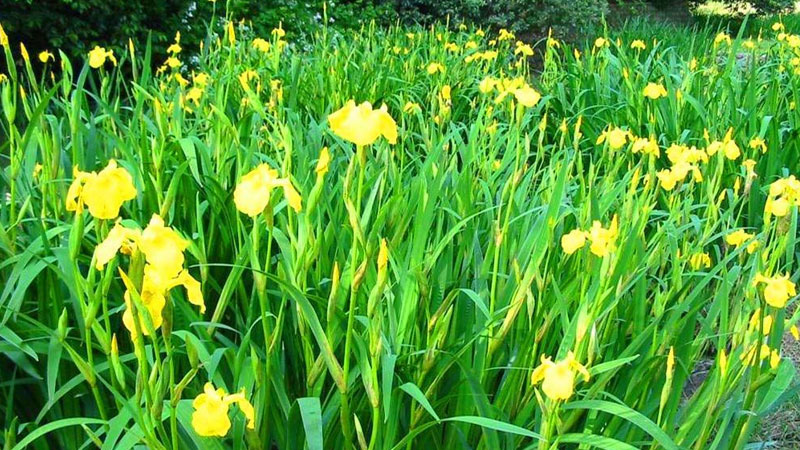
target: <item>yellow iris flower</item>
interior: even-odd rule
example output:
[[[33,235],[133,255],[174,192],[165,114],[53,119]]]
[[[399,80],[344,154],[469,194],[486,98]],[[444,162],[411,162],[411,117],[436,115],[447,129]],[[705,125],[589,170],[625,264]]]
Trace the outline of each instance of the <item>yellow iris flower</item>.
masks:
[[[796,286],[789,278],[788,274],[781,276],[767,277],[761,274],[757,274],[753,282],[754,285],[765,284],[763,291],[764,299],[769,305],[777,308],[781,308],[785,307],[788,300],[796,295]]]
[[[205,384],[204,391],[195,398],[192,404],[194,410],[191,421],[193,429],[201,436],[209,436],[222,437],[226,436],[231,426],[231,422],[228,413],[230,404],[236,403],[247,420],[247,428],[255,429],[255,415],[253,406],[245,396],[244,391],[234,394],[227,394],[223,388],[215,389],[211,382]]]
[[[279,178],[276,170],[265,163],[244,175],[234,191],[234,202],[238,210],[252,217],[258,216],[269,204],[271,191],[275,188],[282,188],[288,203],[296,212],[300,212],[302,208],[301,197],[288,178]]]
[[[328,116],[329,125],[334,134],[359,146],[370,145],[382,136],[391,144],[395,144],[397,139],[397,127],[395,121],[388,112],[385,105],[378,109],[374,109],[368,101],[356,106],[355,101],[350,100],[340,109]]]
[[[123,203],[136,197],[137,192],[131,176],[125,169],[117,167],[116,161],[112,159],[105,168],[98,173],[81,172],[75,168],[74,173],[74,179],[68,190],[66,200],[66,211],[82,212],[84,204],[88,207],[90,214],[94,217],[100,219],[112,219],[116,218]]]
[[[576,374],[580,374],[585,382],[589,381],[590,375],[587,369],[575,359],[573,352],[569,351],[567,357],[557,362],[553,362],[551,358],[541,355],[541,363],[533,372],[531,378],[531,383],[536,384],[542,381],[542,389],[547,397],[553,400],[568,400],[574,394],[575,380]]]

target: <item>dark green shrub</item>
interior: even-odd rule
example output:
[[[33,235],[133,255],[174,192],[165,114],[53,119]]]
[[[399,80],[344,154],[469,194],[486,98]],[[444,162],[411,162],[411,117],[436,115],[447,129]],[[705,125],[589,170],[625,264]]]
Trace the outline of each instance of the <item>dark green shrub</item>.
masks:
[[[497,0],[397,0],[397,9],[403,19],[427,23],[436,20],[443,21],[449,19],[450,23],[470,22],[485,26],[508,29],[537,36],[544,36],[551,27],[559,36],[576,36],[586,32],[599,22],[608,7],[607,0]]]
[[[60,48],[70,55],[83,54],[95,45],[108,46],[120,49],[126,46],[128,38],[138,42],[145,42],[150,31],[154,45],[172,41],[176,30],[188,28],[184,20],[193,0],[3,0],[0,9],[0,20],[13,42],[24,42],[32,54],[42,50]]]
[[[795,0],[718,0],[722,3],[727,5],[732,9],[736,11],[744,11],[751,7],[759,14],[768,14],[784,12],[792,8]],[[706,2],[703,0],[691,0],[691,5],[696,6]]]

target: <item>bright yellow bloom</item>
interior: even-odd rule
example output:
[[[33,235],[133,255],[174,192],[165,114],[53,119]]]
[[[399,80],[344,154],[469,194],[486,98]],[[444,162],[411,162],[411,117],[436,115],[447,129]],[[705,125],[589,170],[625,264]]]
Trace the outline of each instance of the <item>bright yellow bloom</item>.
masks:
[[[441,89],[440,94],[441,98],[446,101],[450,101],[451,99],[451,89],[450,85],[443,85]]]
[[[165,66],[166,65],[171,68],[177,68],[181,66],[181,62],[178,58],[174,56],[169,56],[165,62]]]
[[[257,72],[251,69],[248,69],[241,73],[238,77],[239,82],[243,89],[249,89],[249,82],[252,80],[258,80],[259,76]]]
[[[329,168],[329,164],[331,159],[330,154],[328,147],[323,147],[321,150],[318,161],[316,166],[315,171],[318,176],[324,176],[328,172]]]
[[[99,243],[95,249],[94,256],[95,266],[98,271],[103,269],[103,267],[115,257],[118,252],[129,253],[135,247],[141,236],[140,231],[131,229],[124,227],[117,221],[103,241]]]
[[[3,28],[1,24],[0,25],[0,46],[4,47],[8,47],[9,43],[8,37]]]
[[[589,229],[588,238],[591,242],[590,251],[598,257],[603,257],[609,254],[614,249],[616,240],[618,236],[618,220],[616,214],[612,220],[609,228],[604,228],[600,221],[593,221],[592,227]]]
[[[585,382],[589,381],[590,375],[587,369],[575,359],[574,354],[570,350],[567,357],[557,362],[553,362],[550,357],[541,356],[541,363],[533,372],[531,378],[531,384],[536,384],[542,381],[542,389],[547,397],[553,400],[567,400],[573,396],[574,392],[576,374],[580,374]]]
[[[598,37],[594,42],[594,47],[597,48],[602,48],[600,47],[608,46],[609,44],[608,40],[602,37]]]
[[[113,54],[113,50],[106,50],[104,47],[96,46],[89,52],[89,66],[96,69],[101,67],[105,64],[106,60],[110,60],[116,66],[117,62]]]
[[[252,217],[258,216],[269,204],[271,191],[275,188],[282,188],[288,204],[297,212],[302,210],[301,197],[288,178],[279,178],[276,170],[271,168],[265,163],[260,165],[242,177],[234,192],[234,202],[238,210]]]
[[[778,351],[770,349],[767,344],[761,344],[760,347],[753,343],[748,349],[740,355],[740,359],[746,366],[755,366],[765,359],[769,358],[770,367],[773,369],[777,368],[780,362],[780,355]],[[758,359],[755,357],[758,350]]]
[[[614,127],[610,127],[602,132],[596,141],[596,145],[599,145],[608,140],[609,149],[616,150],[622,148],[633,136],[629,131]]]
[[[385,239],[381,239],[379,251],[377,260],[377,264],[378,272],[385,271],[388,263],[389,255],[387,244]]]
[[[751,240],[755,235],[748,233],[741,229],[740,229],[728,234],[725,238],[726,244],[738,247]],[[747,249],[748,253],[753,253],[757,247],[758,241],[754,241],[749,244]]]
[[[589,234],[579,229],[575,229],[562,236],[561,241],[561,245],[564,252],[569,255],[573,253],[581,248],[585,245],[588,235]]]
[[[526,85],[513,91],[514,96],[519,103],[520,104],[526,107],[533,107],[539,102],[541,98],[541,94],[531,87]]]
[[[166,51],[170,54],[175,55],[179,54],[182,50],[181,46],[176,42],[175,42],[168,47]]]
[[[251,44],[253,48],[263,53],[267,53],[270,49],[271,45],[270,42],[267,41],[261,38],[257,38],[253,40]]]
[[[54,62],[54,55],[50,52],[46,50],[41,52],[38,55],[40,62],[45,63],[49,60],[53,60]]]
[[[195,398],[192,404],[194,410],[191,421],[193,429],[201,436],[211,436],[222,437],[226,436],[231,426],[230,420],[228,416],[229,406],[235,402],[247,420],[247,428],[255,429],[255,419],[254,408],[245,396],[244,391],[229,395],[221,388],[215,390],[211,382],[205,384],[204,391]]]
[[[759,137],[755,137],[749,141],[749,147],[753,149],[759,149],[763,152],[761,153],[766,153],[767,149],[766,142],[761,138]]]
[[[279,39],[285,37],[286,34],[282,27],[282,25],[278,25],[280,26],[271,30],[271,34]]]
[[[427,74],[432,75],[438,73],[444,73],[445,69],[443,65],[439,63],[435,62],[431,62],[426,68]]]
[[[192,87],[186,94],[184,98],[185,102],[192,102],[198,105],[203,93],[202,89],[198,87]]]
[[[143,281],[142,291],[140,295],[141,304],[144,306],[144,310],[137,308],[139,325],[145,337],[151,334],[151,330],[147,323],[143,314],[146,310],[153,331],[159,328],[163,322],[162,312],[166,304],[166,297],[164,291],[158,286],[153,283],[147,273],[153,273],[153,270],[146,271]],[[134,320],[133,312],[133,306],[130,292],[126,291],[124,295],[124,300],[126,307],[122,317],[123,324],[129,331],[134,340],[138,337]]]
[[[711,266],[711,260],[709,254],[704,252],[699,252],[701,253],[696,253],[690,257],[690,265],[693,270],[697,270],[701,268],[707,268]]]
[[[786,178],[779,179],[770,185],[769,195],[765,207],[765,214],[780,217],[786,216],[789,213],[791,206],[795,206],[800,205],[800,180],[797,180],[793,175]]]
[[[137,192],[133,184],[132,176],[124,169],[117,167],[116,161],[112,159],[105,168],[98,173],[91,173],[81,172],[75,169],[74,179],[67,193],[66,206],[68,211],[81,212],[84,204],[88,207],[90,214],[94,217],[100,219],[112,219],[116,218],[123,203],[136,197]]]
[[[189,243],[170,227],[165,226],[163,219],[157,214],[153,214],[148,225],[142,232],[139,246],[141,251],[145,254],[146,262],[158,269],[163,277],[167,279],[171,279],[177,277],[183,267],[184,259],[184,251],[188,247]]]
[[[643,91],[643,95],[653,100],[655,100],[661,97],[665,97],[668,95],[666,90],[663,85],[655,83],[649,82]]]
[[[207,85],[210,79],[209,75],[203,72],[199,72],[201,73],[194,74],[192,75],[192,79],[194,84],[201,88],[205,88]]]
[[[727,34],[723,32],[719,32],[715,37],[714,41],[714,45],[717,45],[723,42],[725,42],[728,44],[732,43],[731,42],[731,37]]]
[[[522,56],[527,57],[531,56],[535,53],[534,52],[532,48],[529,44],[525,44],[520,41],[517,41],[515,51],[514,49],[514,53],[515,55],[520,54],[522,54]]]
[[[504,28],[499,31],[498,40],[499,41],[511,40],[515,38],[515,34],[511,32]]]
[[[368,101],[356,106],[354,101],[350,99],[345,106],[328,116],[330,128],[336,135],[359,146],[364,146],[372,144],[381,136],[385,137],[390,144],[395,144],[397,139],[397,129],[396,124],[384,105],[379,109],[374,109]]]
[[[405,113],[415,113],[421,111],[421,109],[420,105],[414,102],[413,102],[408,101],[404,106],[403,111]]]
[[[631,42],[630,47],[632,49],[644,50],[646,49],[646,45],[644,41],[638,39]]]
[[[226,25],[226,33],[228,40],[229,45],[234,45],[236,41],[235,29],[234,28],[233,22],[229,20]]]
[[[757,330],[760,328],[763,335],[769,335],[772,328],[773,322],[774,320],[772,316],[768,314],[764,316],[762,321],[761,312],[761,308],[757,308],[751,316],[749,323],[749,330]]]
[[[654,137],[649,138],[638,138],[634,140],[631,149],[632,153],[637,153],[641,152],[642,154],[656,156],[656,157],[660,156],[660,149],[656,140]]]
[[[757,285],[764,282],[765,286],[763,292],[764,298],[767,304],[776,308],[783,308],[786,304],[788,300],[796,295],[796,288],[794,283],[790,280],[788,274],[781,276],[767,277],[761,274],[757,274],[752,284]]]
[[[494,90],[497,85],[500,84],[500,81],[490,76],[486,76],[479,84],[479,90],[481,93],[486,94]]]

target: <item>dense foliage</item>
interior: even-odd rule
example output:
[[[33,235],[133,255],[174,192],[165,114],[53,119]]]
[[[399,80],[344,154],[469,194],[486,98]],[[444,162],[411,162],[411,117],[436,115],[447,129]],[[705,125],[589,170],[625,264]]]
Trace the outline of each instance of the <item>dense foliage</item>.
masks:
[[[205,37],[207,24],[226,6],[231,16],[242,20],[259,35],[264,35],[280,24],[298,40],[310,38],[324,22],[332,30],[357,29],[372,22],[385,26],[400,22],[407,24],[430,24],[437,21],[449,21],[455,25],[466,21],[485,27],[502,27],[544,36],[550,26],[561,34],[585,32],[599,21],[606,8],[607,0],[579,0],[567,2],[556,0],[506,0],[498,1],[476,0],[343,0],[339,1],[269,0],[192,1],[188,0],[130,1],[106,0],[5,0],[0,8],[0,19],[12,37],[14,46],[23,41],[31,52],[59,49],[74,57],[84,53],[98,43],[121,52],[131,37],[139,47],[151,40],[157,53],[163,54],[163,50],[177,31],[181,31],[185,41],[193,44]]]
[[[800,35],[778,23],[763,30],[759,42],[707,31],[606,34],[578,47],[551,38],[542,45],[543,72],[534,81],[526,63],[534,49],[507,30],[377,27],[341,34],[324,27],[303,46],[281,27],[258,36],[245,24],[229,21],[197,42],[182,39],[165,45],[152,71],[141,46],[115,52],[100,47],[75,60],[47,54],[22,57],[0,29],[3,58],[24,61],[0,76],[0,200],[0,429],[3,448],[281,448],[485,448],[744,448],[758,422],[796,392],[794,365],[782,352],[783,340],[798,336],[796,302],[799,146]],[[198,47],[190,68],[183,46]]]

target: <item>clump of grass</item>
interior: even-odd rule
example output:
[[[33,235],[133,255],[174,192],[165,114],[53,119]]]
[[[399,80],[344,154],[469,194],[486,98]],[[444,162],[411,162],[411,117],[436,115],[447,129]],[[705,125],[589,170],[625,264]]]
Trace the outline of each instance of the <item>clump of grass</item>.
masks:
[[[550,38],[533,50],[504,30],[368,28],[344,36],[322,29],[308,48],[295,48],[281,29],[258,38],[231,23],[211,28],[195,61],[183,58],[178,37],[161,69],[150,71],[149,47],[114,56],[98,48],[86,61],[70,61],[61,53],[36,72],[27,57],[0,82],[4,165],[0,217],[0,343],[4,358],[0,393],[5,409],[3,443],[6,447],[295,448],[669,448],[742,448],[759,421],[787,398],[796,369],[780,352],[784,335],[794,333],[798,315],[785,309],[795,303],[797,206],[800,201],[796,102],[799,38],[779,24],[760,43],[705,30],[694,36],[603,36],[578,49]],[[533,52],[544,68],[534,80],[525,61]],[[759,64],[736,65],[738,53],[750,53]],[[18,51],[2,46],[8,62]]]

